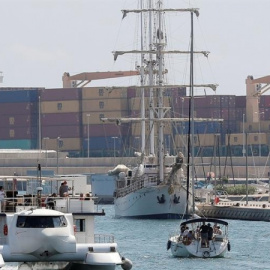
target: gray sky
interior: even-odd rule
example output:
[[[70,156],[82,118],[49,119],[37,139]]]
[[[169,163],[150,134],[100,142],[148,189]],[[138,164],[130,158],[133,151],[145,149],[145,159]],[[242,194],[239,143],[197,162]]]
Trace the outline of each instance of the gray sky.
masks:
[[[0,69],[4,74],[4,82],[0,86],[5,87],[38,87],[55,88],[62,87],[62,74],[69,71],[71,75],[83,72],[118,70],[128,70],[134,68],[134,64],[125,58],[114,63],[112,54],[112,50],[129,50],[134,49],[134,33],[136,17],[132,15],[122,21],[121,9],[134,8],[138,0],[0,0],[0,23],[1,27],[0,50]],[[164,7],[187,7],[191,5],[200,9],[200,17],[195,23],[195,38],[196,49],[211,51],[205,67],[201,65],[198,69],[198,81],[202,75],[203,83],[219,83],[217,94],[245,95],[245,80],[248,75],[259,77],[269,75],[269,21],[270,0],[196,0],[192,1],[172,0],[164,0]],[[175,49],[183,49],[184,28],[189,27],[189,16],[178,25],[171,21],[167,26],[173,26],[171,42]],[[117,85],[114,79],[92,84],[106,85],[111,84]],[[125,85],[132,82],[123,80],[121,83]],[[178,75],[174,75],[174,83],[177,83]],[[184,81],[180,78],[179,83]]]

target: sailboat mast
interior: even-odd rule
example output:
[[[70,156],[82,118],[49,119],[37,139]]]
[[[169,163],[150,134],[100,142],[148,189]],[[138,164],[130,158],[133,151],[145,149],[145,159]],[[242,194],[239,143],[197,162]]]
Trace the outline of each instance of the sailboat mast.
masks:
[[[194,180],[195,176],[194,169],[194,60],[194,49],[193,40],[194,42],[193,23],[193,12],[191,12],[191,34],[190,55],[190,90],[189,111],[189,121],[188,142],[188,158],[187,165],[188,163],[187,174],[187,193],[186,198],[187,196],[186,214],[189,215],[189,204],[190,186],[190,182],[192,186],[192,212],[195,213],[194,194]]]
[[[159,8],[158,17],[158,22],[157,39],[158,37],[157,44],[157,58],[159,67],[158,68],[158,85],[161,86],[163,85],[163,56],[162,52],[164,48],[163,32],[162,25],[162,15],[161,11],[162,7],[162,1],[158,1],[158,10]],[[158,156],[159,162],[159,170],[160,180],[163,181],[164,179],[164,122],[159,120],[158,138],[159,158]],[[157,103],[158,111],[158,117],[159,119],[163,119],[164,115],[163,100],[163,88],[158,88],[158,105]]]
[[[149,93],[149,117],[150,121],[149,124],[150,135],[149,133],[150,139],[150,155],[154,155],[155,153],[155,149],[154,145],[155,141],[155,137],[154,118],[154,92],[153,88],[150,88]],[[152,18],[152,13],[153,15],[152,8],[152,0],[149,0],[149,51],[153,51],[153,47]],[[149,85],[154,85],[153,80],[153,56],[150,52],[149,57],[148,71],[149,75]]]
[[[141,94],[141,119],[142,117],[141,126],[141,153],[144,154],[145,152],[145,136],[146,132],[145,123],[145,91],[143,87],[140,92]],[[144,54],[141,54],[141,67],[140,65],[141,86],[144,86],[145,82],[144,65]],[[141,50],[143,51],[144,47],[143,40],[144,42],[143,36],[144,38],[143,23],[143,13],[141,13]],[[141,10],[143,7],[143,0],[141,0],[140,4],[141,6]]]
[[[191,44],[190,63],[190,77],[191,105],[191,174],[192,194],[192,212],[195,213],[194,192],[194,183],[195,175],[194,152],[194,60],[194,38],[193,19],[193,12],[191,12]]]

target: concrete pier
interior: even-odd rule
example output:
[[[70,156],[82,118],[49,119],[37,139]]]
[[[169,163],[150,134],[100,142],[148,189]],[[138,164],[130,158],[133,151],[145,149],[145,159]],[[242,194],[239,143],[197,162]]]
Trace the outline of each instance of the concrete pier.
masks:
[[[225,219],[237,219],[241,220],[260,221],[270,221],[270,202],[249,202],[247,205],[246,202],[240,201],[233,201],[231,202],[220,202],[216,204],[199,203],[195,205],[198,209],[197,215],[203,215],[206,217]]]

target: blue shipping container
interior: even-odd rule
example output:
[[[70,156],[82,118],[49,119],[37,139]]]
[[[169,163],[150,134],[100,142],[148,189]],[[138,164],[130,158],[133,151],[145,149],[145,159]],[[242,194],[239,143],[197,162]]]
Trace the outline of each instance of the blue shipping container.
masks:
[[[4,91],[0,91],[0,103],[14,103],[37,102],[39,94],[38,93],[38,89],[28,90],[23,90],[25,89],[20,90],[16,90],[10,89],[12,90]]]

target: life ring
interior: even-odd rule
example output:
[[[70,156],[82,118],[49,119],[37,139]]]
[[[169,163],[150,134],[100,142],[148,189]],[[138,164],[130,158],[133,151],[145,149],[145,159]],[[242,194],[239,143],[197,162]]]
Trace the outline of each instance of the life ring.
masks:
[[[210,252],[208,251],[204,251],[203,254],[204,259],[205,258],[209,258],[210,256]]]
[[[174,191],[174,189],[172,185],[170,185],[168,189],[168,193],[171,195]]]
[[[3,228],[3,231],[4,235],[8,235],[8,227],[6,223]]]
[[[184,245],[190,245],[192,241],[190,238],[186,237],[184,237],[182,241]]]

